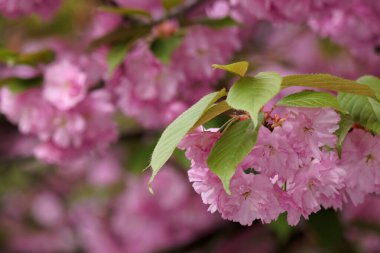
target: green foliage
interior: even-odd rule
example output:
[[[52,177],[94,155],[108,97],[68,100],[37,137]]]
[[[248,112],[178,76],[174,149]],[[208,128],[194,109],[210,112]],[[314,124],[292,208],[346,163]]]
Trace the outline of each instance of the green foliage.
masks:
[[[198,24],[199,24],[207,26],[214,29],[220,29],[228,27],[240,25],[240,23],[229,17],[224,17],[226,18],[216,19],[204,19],[198,20],[193,23]]]
[[[352,246],[347,243],[344,233],[344,229],[339,219],[337,212],[331,209],[326,210],[322,210],[317,213],[311,215],[308,224],[311,228],[314,234],[320,245],[324,248],[325,252],[354,252]]]
[[[43,50],[30,53],[26,53],[22,54],[6,49],[0,49],[0,62],[13,65],[14,64],[21,64],[35,66],[42,63],[48,63],[54,60],[55,56],[54,52],[50,50]]]
[[[349,93],[371,97],[375,97],[375,95],[371,88],[365,85],[361,85],[355,81],[349,80],[328,74],[302,74],[300,75],[290,75],[283,78],[282,87],[283,88],[294,86],[304,86],[317,88],[335,91]]]
[[[376,133],[380,133],[380,123],[378,120],[377,116],[379,112],[377,107],[373,107],[369,100],[372,99],[365,96],[356,95],[345,93],[339,93],[338,97],[338,101],[341,107],[347,111],[354,121],[358,123],[367,129],[372,131]],[[373,101],[374,103],[378,103],[377,101]]]
[[[185,1],[183,0],[161,0],[162,6],[168,11],[169,11],[174,8],[178,6],[179,5],[180,5]]]
[[[370,87],[375,93],[376,98],[380,100],[380,79],[374,76],[367,75],[362,77],[357,80],[358,83],[366,85]]]
[[[297,107],[305,107],[314,108],[329,107],[333,108],[339,111],[342,111],[342,108],[340,107],[336,97],[330,93],[324,92],[311,91],[307,90],[309,91],[304,91],[297,93],[289,95],[281,99],[277,104],[282,106]]]
[[[111,46],[123,44],[131,44],[139,39],[140,39],[145,36],[151,31],[151,27],[146,25],[136,25],[131,29],[127,29],[123,27],[120,27],[103,36],[98,39],[94,40],[90,45],[88,49],[90,51],[95,49],[104,45],[111,45]]]
[[[283,243],[287,241],[291,235],[294,229],[289,225],[288,224],[287,220],[286,213],[282,213],[278,218],[277,220],[269,224],[269,228],[275,233],[279,240],[279,241]]]
[[[234,174],[237,166],[252,149],[256,143],[259,129],[262,124],[253,125],[252,121],[248,120],[239,121],[228,128],[212,149],[207,161],[209,167],[220,179],[227,193],[230,194],[229,183],[230,185],[230,180]],[[260,123],[262,122],[263,116],[261,113],[260,118]]]
[[[232,109],[227,103],[225,100],[210,107],[204,114],[194,125],[193,129],[194,129],[206,123],[223,113],[231,109]]]
[[[346,114],[341,114],[340,117],[341,119],[339,123],[339,128],[335,133],[337,136],[337,142],[336,146],[339,156],[341,155],[341,151],[342,145],[346,136],[354,124],[354,122],[350,116]]]
[[[238,80],[232,87],[227,97],[227,103],[233,108],[239,110],[248,111],[255,126],[258,124],[258,116],[259,112],[263,106],[273,98],[280,90],[282,78],[279,74],[270,72],[264,72],[260,73],[254,77],[244,77]]]
[[[238,62],[226,65],[213,64],[212,67],[216,69],[219,69],[227,71],[238,75],[242,77],[245,76],[249,66],[249,63],[246,61],[240,61],[242,62]]]
[[[170,157],[176,147],[189,130],[191,130],[196,122],[199,120],[206,111],[211,106],[218,100],[222,97],[226,95],[226,92],[223,88],[223,90],[216,92],[211,93],[205,96],[195,104],[183,113],[168,126],[163,133],[160,138],[153,152],[151,162],[152,171],[152,175],[150,180],[150,184],[161,168]]]
[[[122,63],[126,56],[129,50],[130,46],[129,42],[124,44],[119,44],[112,47],[108,53],[107,57],[108,69],[108,73],[111,74],[112,74],[117,67]]]
[[[118,7],[102,6],[104,7],[99,7],[99,8],[101,11],[113,13],[128,17],[139,16],[147,17],[147,18],[151,19],[151,15],[149,12],[142,9],[126,8]]]
[[[0,82],[0,87],[5,86],[9,88],[13,93],[19,93],[31,88],[40,86],[41,85],[43,80],[42,77],[38,77],[27,79],[25,79],[13,77],[11,78],[1,79]]]
[[[153,41],[150,48],[154,55],[164,63],[169,63],[171,56],[175,49],[179,47],[184,37],[179,35],[175,35],[170,37],[164,38],[158,38]]]

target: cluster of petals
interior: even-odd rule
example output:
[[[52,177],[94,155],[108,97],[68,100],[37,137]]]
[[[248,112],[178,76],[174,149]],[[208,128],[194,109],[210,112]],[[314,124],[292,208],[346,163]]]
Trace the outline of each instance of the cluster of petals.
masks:
[[[378,138],[363,130],[356,129],[349,133],[343,147],[342,157],[340,159],[335,148],[337,138],[335,134],[340,118],[338,114],[332,109],[319,109],[277,108],[267,113],[266,124],[260,127],[257,144],[243,161],[237,166],[236,171],[230,182],[231,195],[226,193],[220,180],[207,166],[207,158],[215,142],[220,138],[221,134],[217,129],[191,133],[180,143],[180,148],[186,149],[186,156],[191,162],[191,168],[188,174],[196,192],[201,195],[203,202],[209,205],[209,211],[213,212],[218,211],[226,219],[239,222],[244,225],[250,225],[256,219],[266,223],[276,220],[281,213],[286,212],[289,225],[296,225],[303,216],[306,220],[309,215],[323,208],[341,209],[345,202],[356,204],[361,203],[366,195],[378,191],[379,176],[376,170],[380,165],[376,159],[379,155],[376,148],[380,143]]]
[[[101,168],[105,173],[116,166],[121,170],[119,156],[108,154],[104,157],[99,157],[87,163],[83,163],[82,173],[78,173],[78,168],[73,171],[58,171],[54,174],[46,175],[42,178],[46,184],[42,186],[33,187],[28,191],[16,191],[11,194],[6,194],[0,197],[0,202],[4,207],[0,221],[0,225],[8,230],[7,251],[38,253],[61,252],[73,252],[80,249],[93,253],[101,253],[105,252],[116,253],[149,253],[185,244],[201,236],[218,225],[220,221],[218,217],[207,212],[205,207],[194,193],[183,174],[172,167],[167,166],[163,172],[159,174],[154,183],[155,195],[151,195],[145,188],[150,175],[139,176],[128,174],[128,178],[119,177],[112,181],[99,183],[89,179],[88,174],[93,174],[94,163],[98,163],[96,170]],[[106,197],[92,193],[83,198],[79,190],[90,186],[99,191],[107,189],[115,184],[122,188],[111,196]],[[24,222],[26,218],[37,226],[37,230],[32,229]],[[48,183],[53,186],[47,187]]]
[[[115,94],[118,106],[125,115],[135,118],[146,128],[157,128],[168,124],[189,106],[212,90],[212,84],[221,77],[222,72],[215,71],[210,67],[214,62],[227,63],[235,51],[240,48],[239,34],[237,29],[231,28],[216,30],[200,26],[196,26],[188,29],[186,34],[181,44],[174,52],[169,63],[165,64],[153,54],[145,41],[139,41],[125,58],[124,63],[107,83],[109,90]]]
[[[2,88],[0,92],[0,110],[12,123],[16,124],[22,134],[35,136],[40,140],[40,144],[35,147],[34,154],[43,161],[60,164],[70,159],[75,159],[89,153],[103,150],[117,138],[117,129],[112,117],[115,109],[111,99],[111,94],[105,90],[90,90],[94,76],[90,74],[92,69],[87,69],[85,64],[75,63],[67,59],[63,59],[46,66],[43,73],[44,81],[42,87],[33,88],[20,93],[15,93],[7,88]]]

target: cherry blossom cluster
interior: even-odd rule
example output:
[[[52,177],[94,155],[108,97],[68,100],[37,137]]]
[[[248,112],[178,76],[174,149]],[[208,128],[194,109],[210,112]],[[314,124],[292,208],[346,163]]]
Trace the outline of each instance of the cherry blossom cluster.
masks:
[[[28,192],[16,191],[0,196],[1,210],[0,226],[7,231],[8,236],[6,250],[11,251],[36,253],[69,252],[80,250],[95,253],[109,252],[118,253],[128,252],[133,253],[149,253],[186,243],[206,233],[221,222],[218,218],[206,212],[205,206],[201,203],[190,187],[186,182],[186,178],[172,167],[168,166],[155,183],[157,190],[155,197],[146,191],[146,185],[149,175],[139,176],[123,172],[118,154],[111,152],[105,155],[97,157],[72,167],[63,168],[59,172],[45,174],[40,180],[38,187],[28,188]],[[97,187],[98,191],[105,191],[119,185],[120,190],[104,199],[104,195],[93,193],[86,196],[80,190],[89,187]],[[37,228],[30,228],[28,224],[23,224],[25,219],[32,221]]]
[[[299,24],[306,24],[316,33],[323,37],[329,37],[335,42],[346,47],[355,55],[359,58],[378,63],[379,59],[375,52],[380,44],[380,39],[378,35],[380,31],[379,23],[380,5],[378,1],[374,0],[350,0],[346,1],[332,0],[300,0],[282,1],[270,0],[266,1],[234,0],[219,0],[207,6],[207,14],[211,17],[219,18],[223,17],[230,16],[244,23],[253,23],[259,20],[266,20],[281,25],[288,23]]]
[[[251,225],[254,220],[258,219],[265,223],[269,223],[277,218],[282,212],[287,212],[288,223],[295,226],[302,216],[307,219],[310,214],[318,211],[322,208],[328,208],[341,209],[344,203],[349,202],[356,204],[363,202],[365,196],[370,193],[376,193],[380,185],[378,169],[380,165],[378,150],[376,148],[380,143],[380,138],[360,129],[354,129],[348,135],[343,145],[341,159],[335,149],[337,138],[334,133],[339,127],[340,116],[332,109],[311,109],[277,108],[267,114],[266,121],[259,131],[258,142],[249,154],[238,166],[235,173],[230,182],[231,195],[226,193],[220,180],[207,166],[207,158],[214,144],[222,134],[216,129],[212,129],[201,132],[191,133],[182,141],[180,148],[186,149],[186,156],[192,163],[191,168],[188,173],[191,181],[196,192],[201,195],[203,202],[209,205],[209,212],[219,211],[224,219],[239,222],[243,225]]]

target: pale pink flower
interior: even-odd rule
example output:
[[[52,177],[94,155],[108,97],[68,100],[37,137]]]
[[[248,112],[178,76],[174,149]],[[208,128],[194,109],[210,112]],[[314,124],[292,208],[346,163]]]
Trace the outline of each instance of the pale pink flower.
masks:
[[[67,61],[63,61],[61,62],[57,62],[52,65],[48,66],[45,72],[45,77],[43,90],[43,94],[44,98],[59,109],[62,110],[67,110],[72,108],[85,98],[87,90],[86,81],[86,74],[81,71],[78,67]]]

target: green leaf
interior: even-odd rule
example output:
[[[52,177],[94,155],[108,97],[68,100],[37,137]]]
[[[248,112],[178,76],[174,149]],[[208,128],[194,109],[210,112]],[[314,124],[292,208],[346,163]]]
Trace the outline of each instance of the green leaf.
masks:
[[[105,45],[109,46],[110,45],[116,45],[123,44],[132,43],[145,36],[150,33],[151,29],[149,26],[145,25],[137,25],[127,29],[124,27],[120,27],[101,37],[93,41],[92,41],[87,50],[90,51]]]
[[[118,14],[124,16],[142,16],[151,19],[151,14],[148,12],[142,9],[128,8],[115,7],[103,6],[104,7],[99,7],[100,12],[101,11],[113,13]]]
[[[226,18],[216,19],[203,19],[195,21],[193,23],[202,25],[207,26],[214,29],[220,29],[233,26],[237,26],[241,24],[229,17],[224,17]]]
[[[1,48],[0,51],[0,62],[7,63],[14,63],[14,62],[18,57],[18,53],[15,52],[5,48]]]
[[[309,216],[308,226],[312,229],[308,230],[312,232],[318,241],[319,245],[326,250],[321,252],[353,252],[352,247],[345,239],[345,231],[337,212],[332,209],[322,210]]]
[[[52,62],[55,58],[55,53],[51,50],[42,50],[40,51],[34,52],[26,54],[20,54],[18,58],[15,62],[17,64],[38,65],[36,64],[43,63],[47,63]]]
[[[130,47],[130,43],[122,43],[124,44],[119,44],[111,47],[110,51],[108,53],[107,58],[108,66],[108,70],[109,74],[112,74],[115,69],[122,63],[126,56]]]
[[[348,111],[350,115],[354,121],[360,124],[367,129],[372,131],[376,133],[380,133],[380,123],[377,117],[378,113],[378,108],[372,106],[370,102],[370,98],[366,96],[362,96],[345,93],[339,93],[338,97],[338,101],[341,107],[347,111]]]
[[[223,90],[209,94],[205,96],[195,104],[183,113],[168,126],[163,133],[160,138],[153,152],[151,161],[152,173],[149,183],[150,184],[161,168],[171,156],[176,147],[186,134],[192,129],[194,125],[202,116],[207,110],[211,106],[218,100],[222,97],[226,95],[226,92],[223,88]]]
[[[207,161],[209,167],[220,179],[223,184],[225,191],[229,194],[231,194],[229,187],[230,181],[235,172],[238,165],[249,153],[255,145],[257,140],[259,128],[260,128],[261,124],[257,124],[255,128],[251,120],[245,120],[243,121],[239,121],[228,128],[222,136],[216,143],[211,151]],[[263,115],[261,113],[261,120],[263,119]]]
[[[282,213],[278,218],[277,220],[272,222],[269,224],[269,228],[274,232],[281,243],[286,243],[294,229],[289,225],[288,225],[286,213]]]
[[[336,97],[330,93],[324,92],[311,91],[307,90],[309,91],[304,91],[297,93],[289,95],[281,99],[277,104],[281,106],[300,107],[316,108],[325,107],[330,107],[340,111],[344,110],[340,107]]]
[[[279,74],[270,72],[263,72],[253,77],[244,77],[237,81],[232,87],[227,97],[227,102],[233,109],[248,111],[255,125],[258,123],[258,114],[262,107],[274,97],[280,90],[282,78]]]
[[[212,67],[216,69],[219,69],[227,71],[238,75],[242,77],[246,74],[247,70],[248,70],[249,64],[247,61],[240,61],[242,62],[238,62],[226,65],[213,64]]]
[[[48,63],[54,60],[55,56],[55,53],[51,50],[43,50],[29,53],[21,54],[12,51],[7,49],[0,49],[0,62],[2,62],[8,64],[21,64],[30,65],[34,66],[41,63]]]
[[[202,125],[203,125],[216,117],[221,114],[231,109],[233,109],[227,104],[228,103],[224,100],[214,105],[209,108],[204,114],[194,125],[193,129],[194,129]]]
[[[151,46],[151,50],[157,58],[161,60],[162,62],[167,63],[170,61],[171,56],[174,51],[181,43],[184,37],[180,36],[176,35],[177,36],[173,36],[166,38],[158,38],[152,42]]]
[[[328,74],[303,74],[301,75],[290,75],[283,78],[282,87],[283,88],[294,86],[304,86],[317,88],[331,90],[341,92],[350,93],[358,95],[362,95],[371,97],[375,97],[375,94],[368,86],[362,85],[354,81],[342,78]]]
[[[367,85],[368,86],[375,92],[376,98],[380,100],[380,79],[374,76],[366,75],[367,76],[360,77],[357,81],[358,83]]]
[[[339,123],[339,128],[335,133],[337,137],[337,142],[336,146],[339,156],[341,155],[342,145],[346,136],[352,127],[353,127],[354,123],[353,119],[348,115],[346,114],[341,114],[340,117],[341,119]]]
[[[179,5],[180,5],[185,1],[183,0],[161,0],[162,6],[168,11],[169,11],[174,8],[178,6]]]
[[[19,93],[31,88],[37,87],[41,85],[43,80],[42,77],[37,77],[28,79],[16,78],[11,77],[13,78],[8,78],[0,80],[0,87],[6,86],[7,87],[14,93]]]

